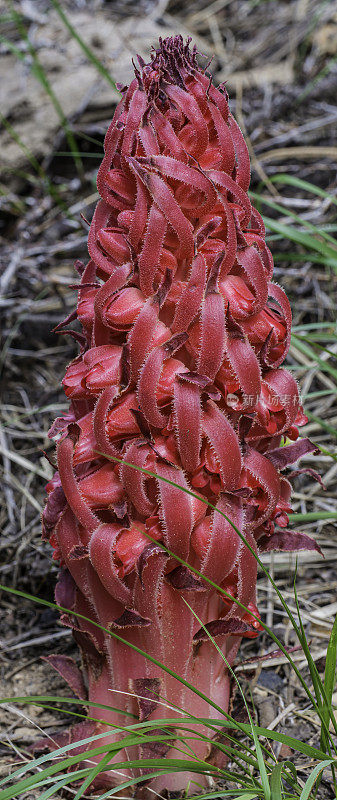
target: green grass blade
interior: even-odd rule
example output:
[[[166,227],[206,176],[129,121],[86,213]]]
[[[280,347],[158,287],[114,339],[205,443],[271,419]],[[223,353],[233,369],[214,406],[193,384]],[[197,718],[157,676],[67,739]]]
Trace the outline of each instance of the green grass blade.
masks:
[[[307,181],[298,178],[294,176],[284,173],[280,173],[273,176],[269,176],[269,180],[273,183],[278,183],[295,187],[316,195],[325,199],[329,199],[331,203],[337,206],[337,198],[332,195],[326,191],[315,185]]]
[[[44,781],[42,772],[42,779],[40,783],[35,785],[35,789],[41,788],[50,782],[52,785],[46,791],[38,795],[38,800],[49,800],[50,796],[52,799],[58,791],[63,788],[67,786],[71,787],[75,780],[82,779],[89,770],[78,770],[75,772],[67,773],[63,778],[55,783],[55,778],[48,778]],[[1,793],[0,796],[1,799]]]
[[[61,104],[52,87],[42,64],[39,59],[36,50],[27,33],[20,14],[16,10],[12,0],[10,0],[10,4],[12,16],[22,40],[26,42],[29,53],[32,59],[33,64],[32,68],[33,72],[50,99],[58,116],[65,133],[70,150],[75,151],[77,150],[75,138],[68,121],[63,111]],[[76,157],[74,159],[78,173],[83,179],[84,173],[81,158]]]
[[[46,763],[55,759],[55,755],[60,756],[80,746],[84,746],[93,742],[104,738],[108,734],[104,733],[94,735],[60,747],[55,751],[50,752],[30,761],[25,763],[9,775],[0,780],[0,787],[14,779],[22,777],[25,773],[29,772],[34,768],[40,768]],[[1,699],[1,703],[8,702],[13,702],[17,699],[29,703],[30,698],[34,703],[35,697],[28,698],[8,698],[7,701]],[[69,702],[73,699],[69,697]]]
[[[293,347],[297,348],[298,350],[318,364],[322,372],[328,372],[337,382],[337,369],[331,366],[329,362],[322,359],[317,355],[311,346],[310,346],[295,334],[293,335],[294,341]],[[337,354],[333,354],[335,358]]]
[[[329,723],[329,709],[331,706],[333,693],[336,681],[337,648],[337,615],[332,628],[327,650],[325,670],[324,685],[326,697],[326,701],[323,706],[322,713],[326,727]],[[323,727],[321,730],[320,746],[322,750],[326,752],[328,743],[325,729]]]
[[[0,118],[1,122],[7,130],[10,135],[24,154],[39,177],[45,184],[49,193],[60,207],[64,211],[68,217],[71,217],[67,209],[67,207],[58,190],[50,180],[40,164],[33,154],[21,139],[19,135],[0,111]],[[32,180],[32,176],[30,176],[30,180]]]
[[[337,726],[334,714],[332,710],[331,698],[327,696],[324,684],[322,684],[318,670],[310,652],[310,648],[306,637],[300,611],[296,583],[297,563],[294,581],[294,595],[300,626],[302,637],[301,642],[307,661],[317,701],[319,707],[318,711],[321,724],[321,743],[324,735],[325,750],[328,750],[328,754],[331,755],[331,749],[329,739],[329,720],[331,719],[336,733],[337,731]],[[336,657],[334,663],[334,672],[335,674]],[[333,748],[336,753],[336,748],[333,742]],[[336,656],[332,647],[332,654]],[[331,695],[332,696],[333,687],[332,686]],[[324,749],[321,745],[323,751]]]
[[[323,454],[328,456],[333,460],[336,462],[337,462],[337,454],[332,452],[326,448],[321,445],[317,444],[317,446],[321,452]]]
[[[285,224],[264,215],[263,218],[267,228],[272,231],[281,235],[283,239],[290,240],[305,247],[309,252],[313,250],[322,256],[337,270],[337,249],[334,249],[325,243],[320,241],[308,233],[301,232],[293,226]]]
[[[303,227],[311,231],[314,235],[324,239],[336,247],[335,255],[337,258],[337,245],[336,241],[332,236],[295,213],[276,202],[269,197],[258,194],[252,191],[248,192],[252,198],[259,201],[261,203],[268,206],[293,220]]]
[[[97,70],[115,91],[118,92],[116,84],[108,71],[100,60],[91,49],[88,44],[84,41],[71,23],[68,17],[58,1],[59,0],[51,0],[52,4],[59,16],[71,35],[77,42],[88,59],[94,65]]]
[[[120,784],[116,788],[111,788],[106,792],[100,795],[94,800],[106,800],[106,798],[110,798],[120,793],[125,789],[135,786],[144,781],[144,777],[143,775],[139,777],[131,779]],[[149,780],[159,776],[163,774],[161,770],[157,770],[147,774],[147,780]],[[155,794],[153,799],[155,800]]]
[[[296,562],[296,568],[293,585],[294,594],[301,634],[301,644],[307,660],[314,689],[318,705],[321,705],[321,690],[318,671],[312,658],[306,636],[300,611],[296,584],[297,564]],[[328,727],[326,723],[325,728]]]
[[[296,101],[296,106],[300,105],[303,101],[308,95],[314,87],[328,75],[330,71],[333,67],[337,60],[337,55],[330,58],[319,72],[306,86]]]
[[[270,777],[270,782],[271,796],[272,800],[283,800],[282,773],[284,773],[284,777],[288,778],[286,770],[292,773],[292,777],[297,783],[297,775],[296,768],[292,762],[288,761],[284,761],[276,764],[273,768]]]
[[[328,520],[332,520],[337,519],[337,513],[325,511],[319,512],[296,513],[288,514],[290,520],[295,523],[311,522],[315,521]]]
[[[74,800],[80,800],[86,790],[90,785],[94,779],[99,773],[104,771],[105,767],[109,762],[111,760],[111,756],[109,751],[92,770],[74,796]]]
[[[20,60],[24,62],[26,59],[26,54],[21,50],[14,45],[9,39],[1,34],[0,35],[0,42],[5,45],[8,50]],[[10,21],[12,21],[12,16],[9,17]]]
[[[314,330],[321,331],[327,329],[332,329],[336,330],[336,323],[332,322],[310,322],[306,323],[302,323],[297,325],[292,325],[292,332],[299,332],[305,330]]]
[[[320,774],[328,767],[333,763],[333,759],[329,759],[321,762],[315,767],[306,782],[301,793],[299,800],[309,800],[311,791]]]
[[[274,250],[274,263],[277,264],[281,262],[306,262],[310,261],[310,263],[315,264],[319,264],[324,267],[331,268],[332,266],[335,270],[337,267],[337,260],[330,258],[326,259],[322,256],[316,256],[313,252],[307,253],[300,253],[278,252]],[[279,240],[283,240],[283,237],[278,237],[269,237],[269,242]]]
[[[330,433],[333,438],[337,438],[337,429],[335,428],[320,417],[313,414],[309,411],[306,408],[306,415],[310,421],[317,422],[315,423],[319,424],[322,429],[329,433]]]
[[[326,339],[323,334],[320,341],[319,337],[316,333],[316,336],[308,334],[304,335],[299,333],[294,334],[294,340],[304,342],[308,344],[313,354],[316,352],[312,345],[316,345],[316,347],[319,347],[320,352],[324,352],[332,358],[337,358],[337,353],[330,349],[326,345]],[[336,337],[333,337],[332,341],[335,345],[336,341]],[[325,344],[321,344],[321,341],[325,341]]]

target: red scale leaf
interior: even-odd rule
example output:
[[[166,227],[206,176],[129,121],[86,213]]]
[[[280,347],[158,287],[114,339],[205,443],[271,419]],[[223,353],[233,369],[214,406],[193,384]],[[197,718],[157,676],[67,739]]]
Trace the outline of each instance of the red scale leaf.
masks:
[[[143,247],[139,259],[140,288],[146,297],[153,293],[153,283],[155,275],[159,265],[160,256],[162,251],[164,239],[167,227],[167,223],[164,215],[160,209],[153,204],[150,210]]]
[[[229,421],[224,414],[213,401],[209,400],[206,405],[203,420],[203,432],[207,437],[212,447],[219,464],[220,472],[225,492],[238,488],[239,481],[242,463],[241,453],[238,438]]]
[[[137,192],[136,201],[131,224],[128,233],[128,238],[133,249],[137,249],[144,232],[148,216],[148,193],[142,181],[137,176],[136,180],[137,184]]]
[[[200,309],[205,285],[206,275],[206,266],[205,261],[202,255],[198,254],[192,263],[190,277],[185,289],[182,294],[177,303],[173,322],[171,327],[173,332],[176,333],[187,331]]]
[[[250,162],[248,149],[239,126],[231,114],[229,114],[229,125],[234,145],[236,157],[236,178],[239,185],[245,192],[247,192],[250,184]]]
[[[252,313],[256,313],[259,311],[266,305],[268,296],[268,286],[267,279],[260,255],[254,247],[248,247],[238,252],[237,257],[238,264],[242,267],[247,277],[249,283],[252,287],[256,298]]]
[[[205,196],[205,200],[201,205],[199,211],[200,215],[209,213],[216,201],[216,193],[210,180],[207,179],[202,172],[183,164],[179,161],[169,156],[156,155],[146,158],[139,158],[137,162],[147,167],[151,167],[157,170],[160,174],[177,180],[197,190]]]
[[[190,93],[173,84],[170,84],[165,88],[168,95],[179,107],[189,120],[193,129],[195,142],[193,155],[196,157],[200,156],[205,150],[208,144],[208,130],[207,125],[196,101]]]
[[[144,115],[147,105],[146,95],[140,89],[136,89],[131,100],[125,125],[123,136],[123,141],[121,151],[122,156],[128,156],[131,154],[135,138],[135,134],[139,129],[143,115]]]
[[[208,170],[207,173],[208,177],[218,186],[219,186],[232,196],[237,204],[242,207],[245,213],[242,222],[242,226],[248,225],[251,217],[251,205],[247,194],[227,173],[216,170]]]
[[[226,172],[229,177],[232,174],[235,162],[235,152],[232,139],[227,121],[225,121],[220,111],[213,102],[209,102],[208,107],[211,113],[214,125],[216,130],[221,158],[222,159],[221,168]]]
[[[177,376],[174,386],[174,405],[176,418],[178,446],[183,468],[188,472],[192,472],[198,467],[201,442],[202,419],[200,389],[197,385],[181,381]]]
[[[156,466],[156,473],[166,480],[159,480],[158,485],[161,503],[161,512],[163,521],[165,528],[165,542],[168,548],[184,560],[188,559],[190,535],[193,525],[193,515],[192,511],[191,498],[185,491],[181,491],[180,486],[185,490],[189,488],[186,480],[182,471],[163,463],[158,462]],[[168,481],[177,484],[176,487],[165,482]]]
[[[219,585],[222,584],[227,575],[233,570],[238,554],[241,542],[240,538],[233,525],[242,533],[244,532],[244,514],[242,502],[239,498],[223,494],[220,498],[213,514],[212,526],[207,550],[203,561],[201,565],[201,570],[204,575]]]
[[[121,480],[130,500],[141,515],[149,517],[154,510],[154,504],[150,500],[147,495],[145,487],[146,475],[139,470],[146,466],[146,462],[149,454],[149,448],[146,444],[140,448],[139,443],[132,442],[125,453],[125,461],[139,468],[136,470],[127,464],[121,465]]]
[[[83,674],[73,660],[73,659],[67,656],[59,654],[43,657],[43,660],[52,666],[64,679],[76,696],[80,699],[87,700],[87,691],[84,683]]]
[[[120,580],[113,558],[117,540],[120,534],[122,529],[120,525],[110,524],[102,524],[97,527],[90,540],[89,553],[91,563],[105,588],[111,595],[122,603],[127,605],[130,604],[131,596],[130,589]]]
[[[89,531],[93,531],[97,527],[98,520],[95,514],[90,510],[81,493],[78,482],[75,476],[73,463],[74,449],[74,444],[71,438],[67,437],[60,441],[57,451],[58,465],[58,469],[64,493],[70,507],[81,525]]]
[[[255,353],[247,338],[244,334],[241,327],[231,316],[228,305],[226,322],[225,345],[226,355],[231,365],[233,371],[238,380],[244,396],[243,408],[252,407],[257,401],[260,395],[261,389],[261,373],[259,363]]]
[[[282,530],[277,531],[270,537],[261,538],[259,541],[259,546],[261,550],[265,552],[274,551],[283,551],[290,552],[304,550],[316,551],[321,555],[323,555],[321,549],[315,540],[314,540],[305,533],[289,530],[282,529]]]
[[[168,223],[171,225],[177,236],[179,241],[179,254],[181,258],[189,258],[193,253],[193,233],[192,226],[183,213],[180,207],[176,201],[173,194],[165,182],[157,175],[148,171],[146,168],[142,167],[137,159],[129,157],[129,162],[136,175],[138,175],[152,196],[154,201],[165,217]]]

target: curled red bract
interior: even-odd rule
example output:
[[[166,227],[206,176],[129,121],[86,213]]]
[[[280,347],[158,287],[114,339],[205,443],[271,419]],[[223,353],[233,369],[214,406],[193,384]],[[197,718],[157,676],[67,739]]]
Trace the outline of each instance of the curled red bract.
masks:
[[[256,605],[256,551],[275,549],[314,546],[287,529],[290,485],[279,471],[312,446],[295,447],[295,457],[282,458],[282,443],[298,438],[297,426],[305,423],[295,379],[281,366],[289,348],[291,317],[289,303],[282,289],[272,282],[272,257],[266,244],[263,222],[247,197],[250,175],[248,151],[240,130],[230,113],[225,87],[215,88],[206,72],[198,66],[196,52],[179,36],[162,41],[147,65],[141,64],[132,83],[125,90],[105,139],[105,154],[96,181],[101,197],[92,221],[88,243],[91,260],[83,271],[76,312],[87,344],[68,368],[63,382],[71,413],[57,423],[59,473],[52,482],[43,521],[58,558],[72,586],[71,624],[83,653],[89,700],[113,706],[121,712],[90,708],[88,716],[119,725],[127,724],[126,711],[154,719],[176,713],[165,708],[165,700],[200,717],[214,716],[214,709],[159,667],[76,615],[83,613],[165,664],[226,711],[229,695],[229,675],[220,656],[206,635],[215,636],[228,662],[232,665],[242,636],[255,637],[261,628]],[[155,791],[184,789],[189,776],[176,774],[155,780]],[[175,560],[175,554],[231,595],[230,600]],[[208,750],[202,740],[194,745],[197,755],[205,759]],[[123,780],[111,771],[103,777],[108,786]],[[117,736],[107,729],[107,742]],[[193,608],[204,629],[184,601]]]

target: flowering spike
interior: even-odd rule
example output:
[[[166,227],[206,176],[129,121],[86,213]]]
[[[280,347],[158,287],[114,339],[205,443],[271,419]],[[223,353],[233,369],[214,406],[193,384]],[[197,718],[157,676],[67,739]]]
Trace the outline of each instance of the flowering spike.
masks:
[[[247,193],[250,177],[249,155],[241,131],[230,113],[225,87],[216,88],[198,63],[196,50],[178,36],[161,41],[147,66],[139,57],[134,80],[126,87],[105,139],[105,153],[96,182],[101,196],[90,227],[88,246],[91,259],[85,268],[81,265],[77,309],[59,329],[76,317],[82,325],[81,352],[68,368],[63,383],[70,405],[69,413],[55,422],[49,435],[58,437],[58,471],[47,487],[49,496],[43,516],[43,527],[63,568],[56,592],[57,601],[72,612],[61,620],[72,627],[82,652],[89,703],[88,713],[97,731],[105,731],[104,745],[119,739],[115,729],[127,724],[129,711],[143,720],[156,719],[175,714],[175,705],[198,717],[213,715],[215,710],[157,665],[138,654],[137,647],[178,674],[226,711],[229,699],[229,674],[206,633],[215,636],[228,662],[233,664],[242,636],[255,637],[261,628],[256,603],[256,553],[263,550],[317,548],[306,535],[287,530],[291,484],[280,472],[315,447],[307,440],[297,440],[299,426],[305,423],[295,380],[289,372],[281,367],[290,343],[291,311],[283,290],[272,282],[273,264],[260,214],[252,208]],[[184,789],[192,775],[175,773],[156,778],[147,791],[145,769],[143,796]],[[82,682],[72,663],[52,656],[52,662],[78,694],[83,694]],[[99,778],[107,788],[128,778],[130,769],[114,775],[113,764]],[[208,756],[208,729],[201,726],[195,754],[203,760]],[[80,614],[121,635],[118,641],[82,618]],[[138,758],[158,753],[150,742],[138,749]],[[226,591],[226,596],[193,572],[193,568]],[[189,562],[191,569],[180,564],[174,556]],[[72,741],[83,730],[72,729]]]

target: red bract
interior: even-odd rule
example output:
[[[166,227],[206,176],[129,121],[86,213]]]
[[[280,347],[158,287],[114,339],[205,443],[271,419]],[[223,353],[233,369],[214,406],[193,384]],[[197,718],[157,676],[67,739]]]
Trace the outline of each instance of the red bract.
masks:
[[[57,602],[73,612],[63,621],[72,626],[82,651],[89,701],[114,706],[119,712],[89,706],[88,715],[113,725],[127,725],[129,711],[142,720],[176,716],[180,707],[196,716],[215,717],[214,709],[157,665],[77,616],[82,614],[117,633],[192,684],[226,712],[229,698],[229,673],[205,631],[215,637],[229,664],[233,664],[242,636],[255,637],[261,628],[256,605],[256,553],[264,549],[298,549],[317,546],[307,536],[287,530],[290,484],[279,472],[314,447],[307,439],[282,447],[285,438],[295,440],[305,421],[293,375],[281,367],[289,347],[291,320],[289,303],[281,287],[271,282],[273,265],[261,216],[251,206],[247,193],[250,177],[249,154],[240,130],[230,112],[224,85],[216,89],[205,72],[198,65],[195,52],[179,36],[163,41],[147,66],[142,63],[118,106],[105,140],[105,154],[96,180],[101,198],[91,224],[88,246],[91,260],[81,273],[77,315],[83,329],[82,352],[68,368],[63,382],[71,412],[52,426],[58,438],[58,472],[51,484],[43,524],[63,568],[56,594]],[[156,779],[152,786],[157,792],[185,788],[189,775],[175,773]],[[172,554],[181,558],[245,606],[246,610],[180,564]],[[212,758],[203,740],[192,743],[197,756]],[[150,744],[133,750],[136,758],[160,752]],[[70,676],[69,661],[56,663],[72,686],[80,683]],[[105,773],[105,784],[118,785],[124,777],[111,771]],[[119,734],[107,728],[106,741],[115,741]],[[201,627],[185,599],[205,626]],[[97,722],[96,731],[104,730],[103,722]]]

